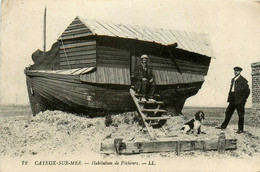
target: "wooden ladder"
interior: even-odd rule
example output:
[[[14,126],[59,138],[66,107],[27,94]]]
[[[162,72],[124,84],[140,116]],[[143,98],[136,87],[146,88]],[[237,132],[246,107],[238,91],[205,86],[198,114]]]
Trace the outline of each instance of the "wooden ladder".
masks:
[[[164,127],[165,124],[170,117],[165,115],[167,114],[167,111],[163,109],[160,109],[160,106],[164,103],[161,101],[141,101],[142,95],[138,94],[131,88],[130,89],[130,93],[133,100],[137,108],[138,112],[142,119],[147,129],[150,136],[151,136],[152,140],[154,140],[161,136],[166,136],[167,138],[167,132]]]

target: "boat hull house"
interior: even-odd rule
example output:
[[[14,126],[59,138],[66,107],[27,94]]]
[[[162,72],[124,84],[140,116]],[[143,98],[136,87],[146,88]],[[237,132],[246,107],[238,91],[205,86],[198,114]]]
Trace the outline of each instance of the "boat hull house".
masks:
[[[193,33],[181,31],[122,24],[114,24],[110,22],[78,18],[77,16],[53,45],[50,51],[44,52],[38,50],[33,53],[32,57],[34,64],[25,70],[27,81],[28,91],[33,113],[48,109],[57,109],[84,113],[105,111],[109,112],[120,111],[129,111],[135,109],[129,93],[129,89],[135,81],[133,77],[134,68],[140,61],[141,54],[149,54],[149,64],[152,68],[155,76],[156,90],[164,102],[166,107],[172,108],[174,113],[178,114],[180,113],[187,98],[196,94],[201,87],[207,74],[210,62],[213,55],[208,37],[206,34]]]

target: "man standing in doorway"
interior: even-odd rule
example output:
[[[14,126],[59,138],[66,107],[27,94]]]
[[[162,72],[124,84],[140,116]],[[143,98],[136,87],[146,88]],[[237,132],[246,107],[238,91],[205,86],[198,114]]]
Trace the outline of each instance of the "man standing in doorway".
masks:
[[[244,132],[244,122],[245,104],[247,99],[250,93],[250,90],[248,85],[248,81],[240,74],[242,70],[242,68],[240,67],[234,67],[234,72],[235,76],[231,81],[231,85],[228,97],[228,100],[229,104],[226,110],[225,115],[225,119],[223,123],[219,126],[215,127],[217,129],[225,129],[227,126],[232,116],[235,109],[236,109],[239,117],[238,124],[238,128],[237,133],[239,134]]]
[[[147,90],[149,92],[148,94],[149,100],[147,101],[155,101],[153,98],[155,87],[154,76],[151,67],[147,65],[148,61],[148,55],[145,54],[141,56],[141,64],[137,66],[136,67],[134,71],[134,78],[135,78],[137,82],[135,88],[137,92],[138,93],[142,94],[142,98],[141,101],[146,101]]]

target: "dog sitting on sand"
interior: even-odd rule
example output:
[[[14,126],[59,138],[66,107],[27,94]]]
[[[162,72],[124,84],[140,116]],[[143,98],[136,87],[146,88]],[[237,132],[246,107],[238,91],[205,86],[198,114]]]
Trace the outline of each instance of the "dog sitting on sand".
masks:
[[[204,115],[203,111],[197,111],[195,115],[194,114],[194,118],[189,121],[185,123],[181,129],[184,133],[188,134],[188,133],[192,132],[196,135],[197,135],[201,133],[201,124],[202,122],[205,118],[205,113]]]

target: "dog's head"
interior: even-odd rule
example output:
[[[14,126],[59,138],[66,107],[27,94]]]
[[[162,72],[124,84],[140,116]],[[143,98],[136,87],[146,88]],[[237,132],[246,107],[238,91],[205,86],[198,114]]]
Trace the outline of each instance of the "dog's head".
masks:
[[[197,111],[195,115],[195,120],[201,121],[205,119],[205,115],[203,111]]]

